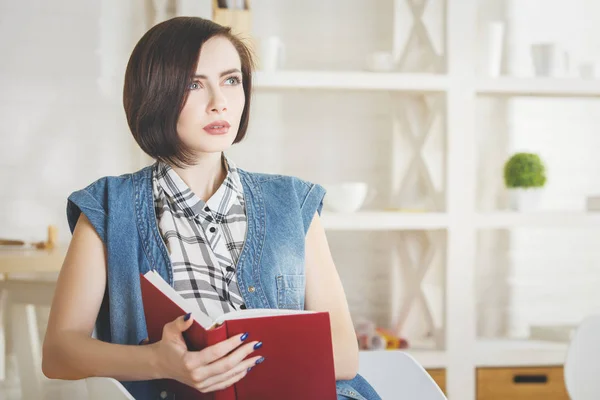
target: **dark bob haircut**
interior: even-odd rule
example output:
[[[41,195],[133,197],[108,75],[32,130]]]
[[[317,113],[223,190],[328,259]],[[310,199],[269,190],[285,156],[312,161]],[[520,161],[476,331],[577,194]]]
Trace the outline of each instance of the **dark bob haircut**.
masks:
[[[155,25],[143,35],[133,50],[126,68],[123,96],[124,107],[129,127],[136,141],[143,151],[153,158],[180,167],[194,164],[193,154],[180,140],[177,133],[177,122],[188,95],[188,87],[195,73],[201,47],[209,39],[218,36],[224,37],[231,41],[238,53],[241,61],[242,83],[245,95],[245,102],[238,131],[234,143],[240,142],[246,134],[249,118],[252,81],[251,77],[254,64],[251,52],[241,39],[232,33],[230,27],[225,27],[208,20],[196,17],[176,17]]]

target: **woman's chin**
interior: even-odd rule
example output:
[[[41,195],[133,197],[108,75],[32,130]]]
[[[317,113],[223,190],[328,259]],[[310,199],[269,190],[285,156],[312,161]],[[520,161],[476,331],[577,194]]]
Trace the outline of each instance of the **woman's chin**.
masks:
[[[193,147],[195,152],[202,153],[219,153],[228,150],[232,145],[232,140],[226,140],[219,143],[216,141],[209,143],[203,143],[199,145]]]
[[[235,139],[235,135],[230,133],[222,135],[211,135],[203,131],[200,135],[194,137],[182,138],[185,146],[197,153],[210,153],[223,152],[231,147]]]

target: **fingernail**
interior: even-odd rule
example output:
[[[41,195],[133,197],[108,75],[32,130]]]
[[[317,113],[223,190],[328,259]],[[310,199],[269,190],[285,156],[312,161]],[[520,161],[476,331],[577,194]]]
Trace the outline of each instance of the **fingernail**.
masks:
[[[254,350],[256,350],[260,348],[261,346],[262,348],[263,343],[261,342],[259,342],[254,345]]]
[[[257,365],[262,363],[265,359],[264,357],[260,357],[256,362]]]
[[[241,341],[243,341],[247,339],[248,337],[248,333],[244,333],[240,338]]]
[[[191,315],[191,313],[187,313],[184,318],[184,321],[188,321],[190,319]]]
[[[251,367],[247,369],[247,372],[250,372],[252,368],[253,367]]]

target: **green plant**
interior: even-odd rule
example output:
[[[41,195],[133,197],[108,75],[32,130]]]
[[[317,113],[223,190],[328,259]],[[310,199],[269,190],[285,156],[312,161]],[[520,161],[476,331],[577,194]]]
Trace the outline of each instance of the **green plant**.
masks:
[[[509,188],[534,188],[543,187],[546,182],[546,169],[541,159],[537,154],[529,153],[516,153],[508,159],[504,166],[504,177],[505,185]]]

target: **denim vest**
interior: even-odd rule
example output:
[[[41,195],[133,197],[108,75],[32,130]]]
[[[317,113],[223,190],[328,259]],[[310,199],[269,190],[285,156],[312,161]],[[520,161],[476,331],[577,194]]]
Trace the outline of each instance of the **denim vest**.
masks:
[[[149,166],[135,173],[101,178],[83,189],[72,193],[67,200],[67,219],[72,233],[81,211],[85,214],[106,246],[107,252],[107,288],[96,323],[96,335],[99,340],[118,344],[139,345],[147,336],[139,279],[139,275],[155,268],[163,278],[172,285],[173,279],[169,255],[159,232],[154,207],[152,187],[152,167]],[[320,212],[325,191],[321,186],[293,177],[252,173],[238,169],[243,186],[248,221],[246,240],[238,261],[236,273],[240,291],[248,308],[273,308],[304,309],[305,281],[304,268],[305,236],[315,212]],[[381,399],[364,379],[358,374],[353,380],[336,382],[338,399],[372,400]],[[136,399],[159,399],[170,398],[162,380],[122,382]]]

